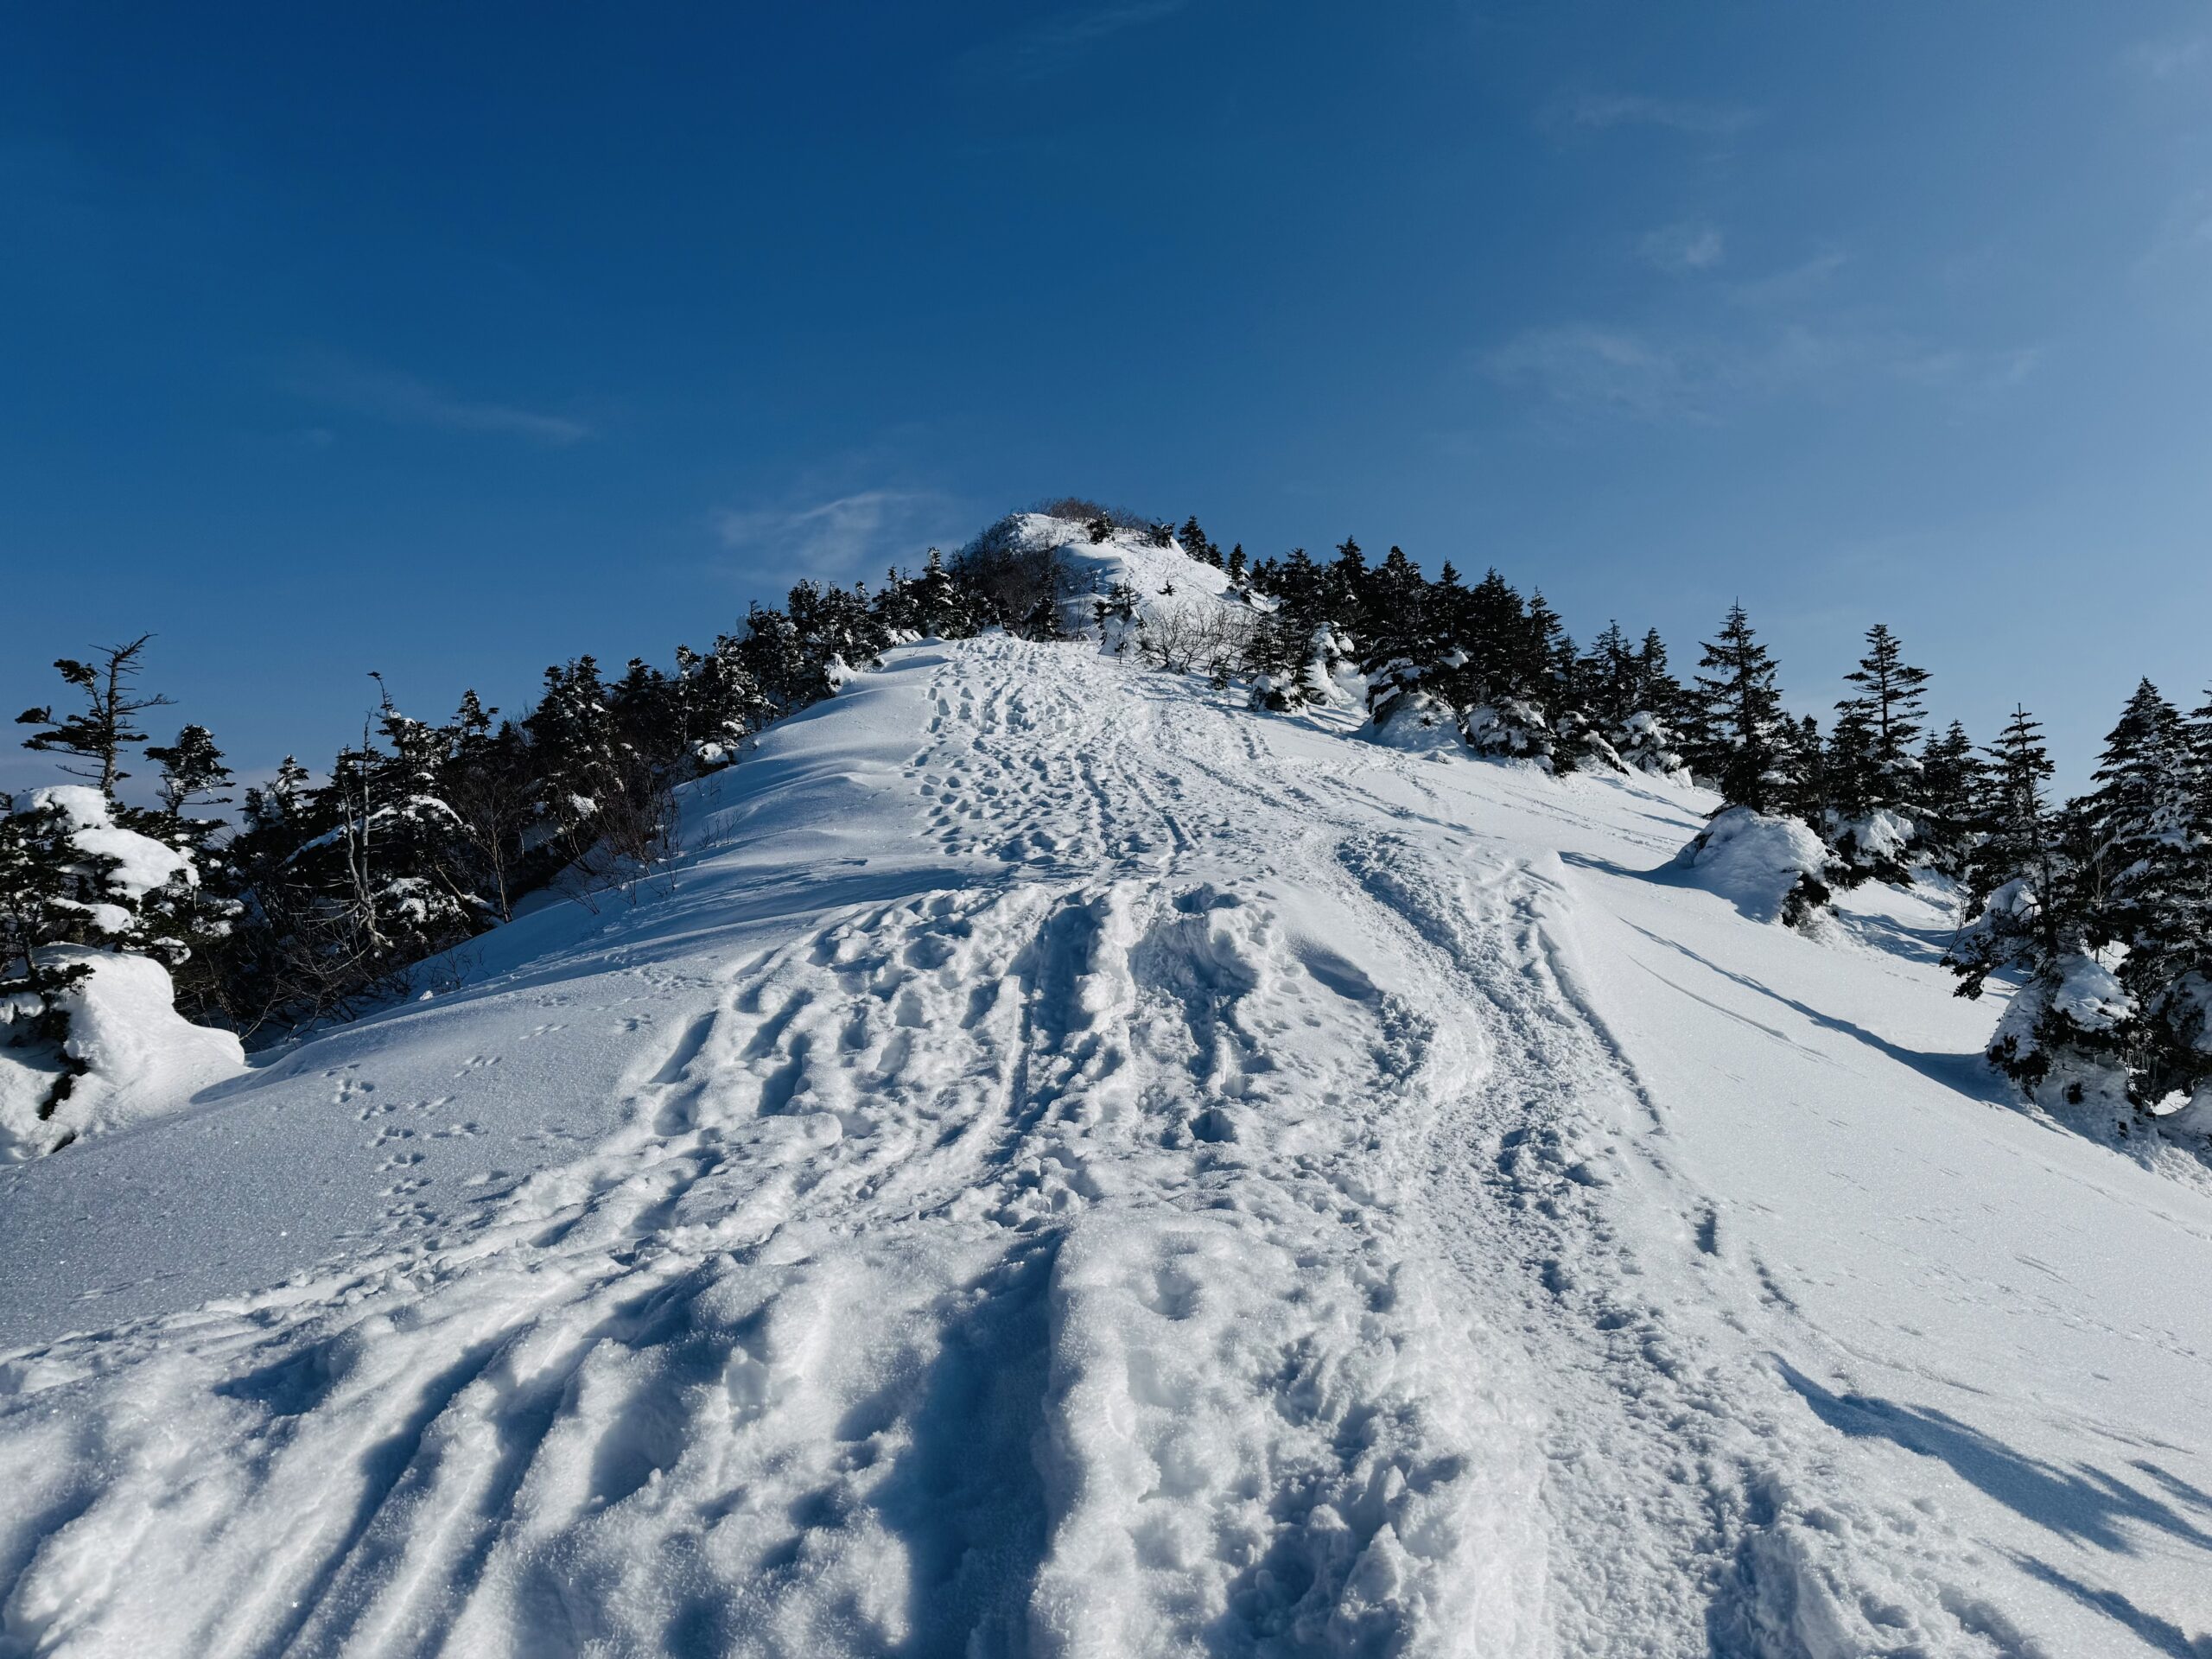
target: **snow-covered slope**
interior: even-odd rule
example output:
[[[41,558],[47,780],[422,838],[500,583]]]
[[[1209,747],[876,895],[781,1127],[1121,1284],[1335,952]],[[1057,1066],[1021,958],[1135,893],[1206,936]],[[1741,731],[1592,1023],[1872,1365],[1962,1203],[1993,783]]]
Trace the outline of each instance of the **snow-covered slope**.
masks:
[[[1948,995],[1932,907],[1885,890],[1820,940],[1755,921],[1670,864],[1705,804],[1674,790],[1398,753],[1066,646],[990,639],[906,649],[689,793],[686,857],[631,906],[545,911],[481,941],[472,987],[333,1033],[171,1116],[0,1174],[11,1261],[0,1302],[0,1654],[2196,1654],[2212,1632],[2212,1199],[2003,1103],[1972,1058],[1994,1014]]]

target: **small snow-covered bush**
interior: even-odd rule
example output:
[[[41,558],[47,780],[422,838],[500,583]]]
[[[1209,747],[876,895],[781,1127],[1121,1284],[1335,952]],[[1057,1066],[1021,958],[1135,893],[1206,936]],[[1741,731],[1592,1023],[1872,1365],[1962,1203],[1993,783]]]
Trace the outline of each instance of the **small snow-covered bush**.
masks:
[[[2022,986],[2000,1019],[1987,1051],[1990,1060],[2040,1106],[2095,1104],[2127,1110],[2129,1076],[2121,1049],[2132,1004],[2115,975],[2088,955],[2068,951]]]
[[[1829,901],[1827,849],[1818,836],[1799,819],[1766,815],[1739,805],[1722,810],[1675,856],[1675,865],[1699,886],[1727,898],[1751,919],[1804,928]]]
[[[189,952],[171,931],[172,905],[196,887],[197,874],[188,853],[118,823],[114,808],[101,791],[79,785],[35,789],[10,804],[0,826],[0,1148],[17,1155],[50,1151],[92,1127],[105,1127],[166,1092],[167,1054],[219,1052],[236,1063],[237,1039],[188,1025],[175,1012],[169,974],[154,955],[181,960]]]
[[[1909,856],[1916,839],[1915,823],[1891,809],[1878,808],[1859,817],[1831,821],[1829,839],[1834,853],[1834,868],[1836,885],[1848,888],[1869,880],[1906,883],[1911,877]]]
[[[1657,715],[1647,710],[1630,714],[1613,732],[1611,741],[1615,752],[1624,766],[1652,776],[1687,781],[1688,765],[1677,748],[1675,734]]]
[[[231,1033],[194,1026],[175,1013],[170,975],[159,963],[145,957],[55,946],[52,955],[64,967],[80,969],[52,999],[63,1021],[60,1033],[10,1045],[0,1036],[0,1157],[26,1157],[51,1152],[88,1133],[110,1130],[181,1105],[200,1090],[237,1071],[244,1063],[242,1046]]]
[[[1553,765],[1554,736],[1542,712],[1531,703],[1516,699],[1506,699],[1496,703],[1478,705],[1468,711],[1462,722],[1462,734],[1469,748],[1477,754],[1494,758],[1529,760],[1548,768]]]

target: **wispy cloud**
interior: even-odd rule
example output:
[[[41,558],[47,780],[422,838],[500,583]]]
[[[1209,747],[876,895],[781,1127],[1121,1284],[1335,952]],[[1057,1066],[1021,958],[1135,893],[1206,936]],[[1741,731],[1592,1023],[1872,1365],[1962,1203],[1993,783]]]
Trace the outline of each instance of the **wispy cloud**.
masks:
[[[1971,404],[2015,389],[2033,375],[2043,353],[2034,346],[1988,350],[1938,346],[1882,331],[1792,322],[1728,334],[1624,329],[1587,321],[1527,330],[1479,356],[1479,366],[1499,384],[1528,391],[1560,412],[1588,416],[1610,416],[1661,424],[1714,425],[1754,405],[1789,397],[1821,397],[1885,380]]]
[[[593,435],[590,425],[572,416],[505,402],[469,398],[412,375],[334,355],[318,355],[296,363],[284,378],[287,387],[296,395],[391,424],[521,438],[551,446],[567,446]]]
[[[1770,310],[1798,308],[1812,301],[1831,285],[1832,280],[1848,263],[1846,254],[1839,249],[1827,249],[1789,267],[1727,283],[1723,291],[1730,302],[1748,308]]]
[[[963,67],[972,75],[1016,79],[1039,79],[1072,66],[1091,50],[1116,36],[1157,22],[1185,9],[1190,0],[1125,0],[1121,3],[1080,10],[1039,21],[1009,35],[982,43],[963,54]]]
[[[1633,333],[1586,321],[1526,330],[1483,355],[1481,366],[1501,384],[1530,389],[1552,404],[1579,410],[1614,413],[1647,421],[1705,420],[1682,351]]]
[[[2198,35],[2163,40],[2140,41],[2128,47],[2122,54],[2122,64],[2135,72],[2156,80],[2171,80],[2212,65],[2212,35]]]
[[[893,562],[912,562],[933,536],[942,536],[951,522],[950,502],[935,491],[880,488],[855,493],[804,505],[725,510],[716,519],[716,530],[726,547],[753,556],[771,569],[839,579],[873,575]]]
[[[1759,111],[1744,106],[1659,99],[1643,95],[1585,92],[1565,101],[1553,111],[1553,124],[1587,130],[1602,130],[1627,126],[1652,126],[1704,137],[1727,137],[1740,133],[1759,121]]]
[[[1700,221],[1687,221],[1651,231],[1642,238],[1638,249],[1644,260],[1657,269],[1671,274],[1689,274],[1713,269],[1721,264],[1726,253],[1725,237],[1716,226]]]

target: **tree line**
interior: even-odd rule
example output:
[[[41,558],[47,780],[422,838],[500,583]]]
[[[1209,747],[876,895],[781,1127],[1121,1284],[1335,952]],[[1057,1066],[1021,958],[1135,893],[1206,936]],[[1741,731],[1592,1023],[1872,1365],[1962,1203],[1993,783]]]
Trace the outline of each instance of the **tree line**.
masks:
[[[153,957],[169,968],[180,1014],[265,1044],[318,1021],[353,1017],[404,989],[411,967],[513,917],[518,901],[553,884],[583,899],[633,885],[668,855],[677,787],[734,761],[758,730],[824,697],[893,643],[1002,627],[1054,638],[1064,573],[1056,550],[988,532],[948,562],[933,550],[919,573],[893,572],[878,589],[799,582],[779,607],[754,603],[741,625],[700,651],[679,644],[666,667],[635,658],[611,675],[589,654],[547,667],[534,705],[510,718],[469,690],[449,717],[426,720],[405,710],[376,676],[376,704],[320,778],[290,754],[267,781],[242,790],[213,732],[194,722],[166,743],[149,741],[148,718],[172,699],[143,690],[151,635],[56,664],[64,700],[21,713],[28,748],[53,756],[66,784],[0,798],[0,1038],[57,1048],[66,1032],[67,989],[86,974],[87,951],[125,951]],[[142,763],[153,768],[153,804],[131,804],[122,787]]]

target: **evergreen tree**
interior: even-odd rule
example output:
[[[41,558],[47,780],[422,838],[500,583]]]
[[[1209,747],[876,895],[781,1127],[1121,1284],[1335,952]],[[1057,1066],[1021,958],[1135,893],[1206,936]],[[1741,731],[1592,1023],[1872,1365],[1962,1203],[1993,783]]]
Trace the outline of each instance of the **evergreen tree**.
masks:
[[[1177,537],[1185,555],[1195,561],[1209,564],[1217,569],[1224,566],[1224,557],[1220,550],[1208,539],[1194,516],[1187,517]]]
[[[221,820],[193,817],[195,807],[227,804],[232,798],[218,792],[232,785],[232,774],[211,732],[201,724],[185,724],[171,745],[148,745],[143,753],[160,767],[159,796],[162,804],[158,819],[165,839],[196,852],[203,850],[223,826]]]
[[[925,570],[907,584],[912,629],[921,636],[947,639],[965,637],[976,632],[977,624],[965,597],[945,566],[938,549],[930,548]]]
[[[2202,968],[2207,953],[2201,889],[2207,849],[2197,818],[2202,782],[2192,734],[2180,714],[2146,678],[2139,683],[2107,741],[2092,794],[2079,804],[2088,872],[2089,943],[2125,946],[2115,972],[2138,1013],[2127,1042],[2139,1100],[2147,1105],[2196,1083],[2209,1057],[2191,1053],[2190,1027],[2202,1019],[2203,1002],[2186,981]]]
[[[521,723],[531,746],[537,812],[548,836],[557,840],[569,859],[580,855],[591,840],[594,819],[619,787],[623,768],[607,696],[594,658],[588,653],[567,664],[548,666],[538,705]]]
[[[1866,818],[1878,804],[1881,794],[1880,769],[1876,755],[1877,741],[1868,712],[1858,703],[1848,701],[1838,704],[1838,713],[1826,753],[1824,807],[1845,825]],[[1818,806],[1808,821],[1819,825],[1822,817]]]
[[[72,842],[70,820],[57,805],[32,806],[0,793],[0,1061],[50,1071],[54,1078],[36,1109],[40,1117],[50,1116],[67,1090],[73,1070],[65,1053],[69,1022],[63,995],[91,974],[91,963],[83,955],[58,953],[50,947],[72,937],[84,924],[83,903],[77,895],[82,857]]]
[[[1700,768],[1715,781],[1726,805],[1742,805],[1761,812],[1771,810],[1781,782],[1777,741],[1783,719],[1776,667],[1766,648],[1759,643],[1742,606],[1732,605],[1718,638],[1707,643],[1700,666],[1717,672],[1696,677],[1704,707],[1710,747]]]
[[[1592,713],[1610,728],[1622,728],[1630,716],[1644,707],[1643,676],[1637,657],[1617,620],[1612,620],[1596,638],[1580,668]]]
[[[1441,646],[1431,615],[1429,585],[1402,549],[1393,545],[1384,561],[1369,575],[1363,608],[1372,620],[1362,649],[1360,666],[1368,677],[1370,715],[1379,724],[1434,702],[1424,685],[1443,664]]]
[[[1962,725],[1954,721],[1943,733],[1930,734],[1922,753],[1920,815],[1916,820],[1918,842],[1932,867],[1955,881],[1965,879],[1975,841],[1978,806],[1984,792],[1984,766]]]
[[[1349,537],[1335,549],[1337,556],[1326,570],[1326,612],[1322,620],[1335,632],[1351,641],[1352,654],[1357,658],[1369,630],[1366,601],[1370,577],[1363,550],[1355,538]]]
[[[1340,643],[1334,619],[1336,595],[1331,571],[1319,565],[1302,548],[1294,548],[1282,561],[1271,563],[1264,591],[1274,599],[1274,607],[1259,617],[1247,655],[1247,666],[1254,679],[1254,699],[1260,706],[1291,710],[1327,700],[1329,677],[1337,665]]]
[[[237,873],[219,843],[228,826],[219,817],[195,816],[195,809],[228,804],[232,798],[220,792],[233,782],[231,770],[207,727],[187,723],[171,745],[148,745],[143,753],[160,766],[159,811],[135,816],[139,828],[191,858],[197,880],[176,886],[149,900],[162,912],[161,930],[177,942],[170,958],[175,1005],[188,1018],[197,1019],[219,1004],[221,966],[213,955],[228,939],[243,907],[237,895]]]
[[[1395,659],[1421,665],[1432,656],[1433,638],[1428,613],[1428,583],[1401,548],[1393,545],[1382,563],[1367,576],[1362,607],[1373,620],[1361,646],[1360,667],[1372,675]]]
[[[1866,632],[1866,652],[1846,679],[1859,690],[1837,704],[1840,714],[1851,717],[1865,734],[1865,754],[1853,783],[1864,791],[1864,806],[1845,816],[1856,817],[1876,809],[1889,809],[1911,818],[1921,802],[1921,763],[1916,748],[1925,725],[1924,689],[1930,675],[1904,662],[1901,645],[1885,625],[1877,623]]]
[[[145,741],[147,734],[137,727],[137,717],[151,708],[168,706],[172,700],[162,695],[143,696],[133,690],[151,634],[143,634],[130,642],[105,649],[94,662],[60,658],[54,664],[66,683],[82,692],[86,708],[56,718],[51,705],[27,709],[16,717],[16,722],[41,728],[24,741],[25,748],[73,757],[78,763],[60,767],[69,775],[93,779],[103,794],[113,800],[117,784],[130,775],[120,768],[125,748]]]
[[[1777,783],[1772,810],[1811,823],[1817,823],[1833,788],[1831,771],[1834,762],[1834,746],[1824,741],[1815,717],[1808,714],[1795,721],[1783,715],[1777,726]]]
[[[1959,995],[1978,997],[1990,973],[2012,969],[2023,978],[1989,1046],[1989,1058],[2032,1096],[2042,1100],[2050,1092],[2078,1104],[2090,1090],[2125,1097],[2122,1051],[2130,1017],[2125,989],[2089,952],[2075,856],[2069,855],[2067,823],[2048,805],[2044,789],[2053,771],[2037,722],[2018,709],[1990,753],[1981,839],[1969,868],[1969,914],[1944,960],[1960,978]]]

